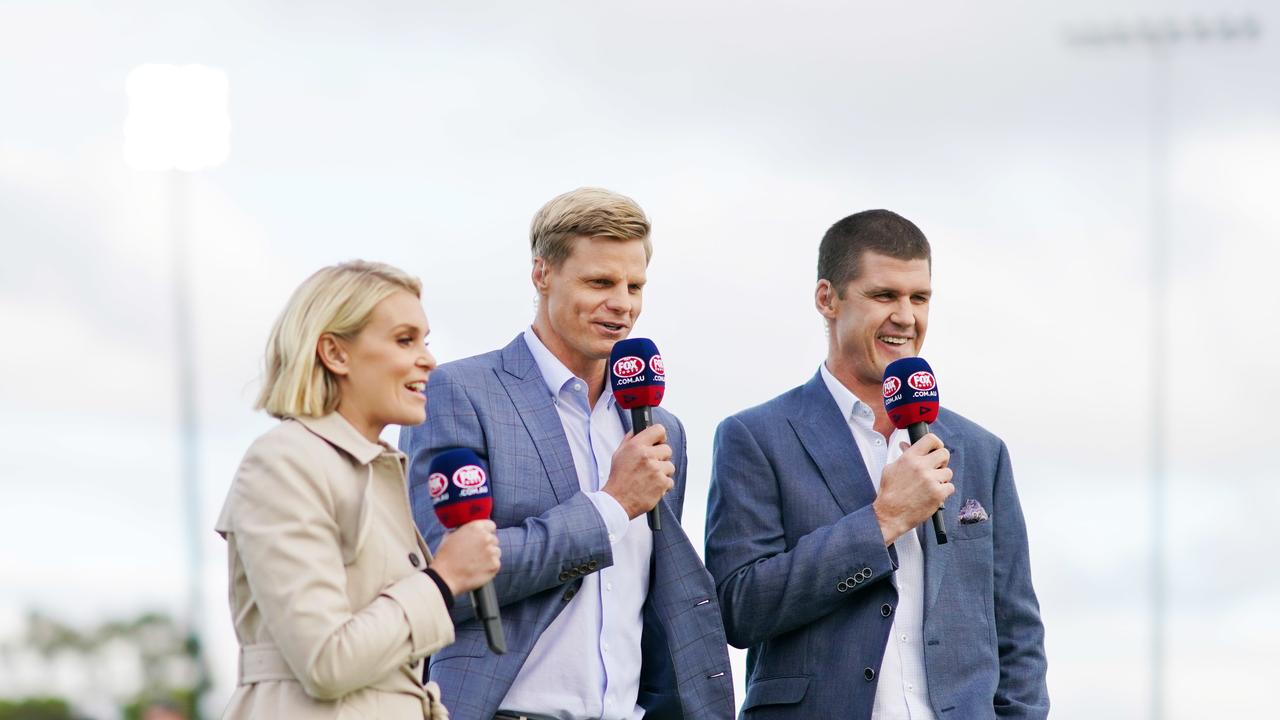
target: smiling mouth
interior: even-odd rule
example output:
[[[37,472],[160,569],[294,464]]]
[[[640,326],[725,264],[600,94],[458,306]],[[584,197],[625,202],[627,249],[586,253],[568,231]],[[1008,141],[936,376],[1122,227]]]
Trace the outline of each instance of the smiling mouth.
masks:
[[[878,340],[892,346],[906,346],[913,338],[895,336],[881,335],[876,337]]]
[[[420,393],[424,392],[427,384],[425,380],[405,384],[405,386],[409,391]]]
[[[597,324],[603,327],[611,332],[619,332],[626,328],[626,326],[622,324],[605,322],[598,322]]]

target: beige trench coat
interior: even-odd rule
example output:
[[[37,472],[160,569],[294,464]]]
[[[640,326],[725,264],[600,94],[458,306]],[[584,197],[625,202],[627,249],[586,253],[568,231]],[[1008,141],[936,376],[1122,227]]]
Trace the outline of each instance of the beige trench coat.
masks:
[[[411,720],[447,718],[435,684],[421,685],[422,659],[454,641],[454,630],[441,593],[431,578],[421,571],[432,558],[413,521],[407,493],[404,454],[366,440],[337,412],[321,418],[288,418],[254,442],[240,465],[215,528],[228,542],[231,611],[240,650],[238,685],[223,717],[235,720],[352,720],[356,719]]]

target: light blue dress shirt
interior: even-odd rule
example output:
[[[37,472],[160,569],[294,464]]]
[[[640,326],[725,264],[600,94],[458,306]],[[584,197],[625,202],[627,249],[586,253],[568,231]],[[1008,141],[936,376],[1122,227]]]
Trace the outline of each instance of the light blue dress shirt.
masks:
[[[644,514],[629,520],[619,503],[600,489],[607,483],[613,454],[626,435],[612,396],[606,389],[593,408],[589,405],[587,381],[576,377],[546,348],[530,327],[523,336],[554,400],[572,455],[581,490],[588,496],[605,522],[613,552],[614,565],[584,576],[581,588],[540,637],[500,706],[502,710],[546,715],[565,720],[641,720],[644,710],[636,705],[641,667],[642,608],[648,593],[652,536]]]

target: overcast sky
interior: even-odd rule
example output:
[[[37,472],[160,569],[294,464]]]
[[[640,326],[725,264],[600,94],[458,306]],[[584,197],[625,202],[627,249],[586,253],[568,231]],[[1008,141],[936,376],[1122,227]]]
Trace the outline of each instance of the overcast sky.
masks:
[[[723,417],[808,380],[825,354],[824,330],[812,304],[817,241],[832,222],[859,209],[890,207],[915,221],[933,241],[935,300],[924,354],[938,372],[943,402],[1005,438],[1011,450],[1031,537],[1034,575],[1045,617],[1055,718],[1139,718],[1147,704],[1149,512],[1148,462],[1150,61],[1142,49],[1074,50],[1064,40],[1070,28],[1151,18],[1221,17],[1216,3],[1075,2],[1036,10],[1026,3],[643,3],[37,2],[11,0],[0,6],[0,312],[8,332],[0,363],[0,639],[34,606],[78,622],[183,606],[186,574],[177,442],[168,178],[129,170],[121,159],[125,75],[141,62],[207,63],[226,71],[231,87],[232,151],[225,166],[190,177],[188,214],[201,439],[206,625],[222,703],[234,682],[235,646],[225,601],[225,546],[210,529],[243,449],[273,421],[250,410],[267,330],[294,286],[320,266],[355,257],[390,261],[422,277],[437,358],[455,359],[504,345],[533,318],[526,231],[532,214],[550,197],[580,185],[601,185],[632,195],[653,219],[655,253],[638,334],[656,339],[671,370],[667,405],[686,421],[691,445],[685,527],[700,548],[713,428]],[[1271,558],[1280,432],[1268,416],[1280,397],[1275,263],[1280,259],[1280,55],[1274,6],[1241,1],[1263,29],[1253,44],[1183,46],[1169,58],[1167,250],[1170,264],[1168,387],[1168,718],[1245,716],[1263,711],[1280,661],[1280,574]]]

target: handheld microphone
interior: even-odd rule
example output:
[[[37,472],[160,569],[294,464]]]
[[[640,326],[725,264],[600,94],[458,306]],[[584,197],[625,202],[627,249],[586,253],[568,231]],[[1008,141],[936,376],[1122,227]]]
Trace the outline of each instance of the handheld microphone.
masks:
[[[430,462],[428,472],[428,488],[437,518],[446,529],[453,529],[472,521],[489,519],[492,512],[492,497],[488,481],[488,471],[483,461],[473,450],[461,448],[448,450],[435,456]],[[498,601],[492,583],[487,583],[472,592],[472,601],[477,620],[483,625],[489,648],[496,654],[505,654],[506,644],[500,616]]]
[[[887,366],[884,374],[883,393],[885,408],[894,427],[907,430],[911,444],[915,444],[929,432],[929,424],[936,420],[940,409],[937,382],[932,370],[926,361],[918,357],[896,359]],[[937,544],[946,544],[948,540],[944,523],[943,511],[941,507],[932,517]]]
[[[634,433],[638,434],[652,425],[652,408],[661,404],[665,391],[665,370],[662,358],[654,342],[646,338],[627,338],[614,344],[610,355],[609,380],[616,401],[620,407],[630,410]],[[658,507],[656,506],[646,513],[650,530],[661,531],[661,518]]]

